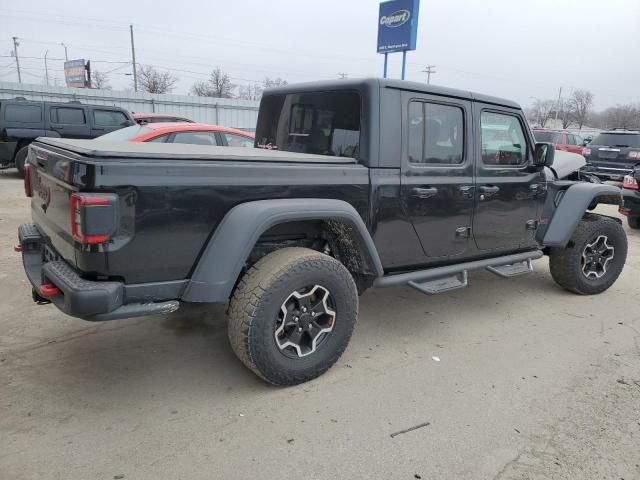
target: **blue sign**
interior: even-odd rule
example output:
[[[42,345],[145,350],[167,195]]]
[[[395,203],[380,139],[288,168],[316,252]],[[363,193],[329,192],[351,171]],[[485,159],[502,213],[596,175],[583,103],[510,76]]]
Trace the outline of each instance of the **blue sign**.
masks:
[[[393,0],[380,3],[378,23],[378,32],[377,53],[387,53],[410,50],[415,50],[416,46],[419,6],[419,0]]]
[[[65,79],[68,87],[85,88],[87,84],[85,61],[84,59],[77,59],[75,60],[65,61],[64,64]]]

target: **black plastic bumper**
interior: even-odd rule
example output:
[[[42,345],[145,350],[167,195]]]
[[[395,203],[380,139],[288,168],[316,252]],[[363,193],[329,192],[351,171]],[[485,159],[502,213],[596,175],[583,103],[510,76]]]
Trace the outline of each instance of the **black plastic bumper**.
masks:
[[[640,191],[627,189],[622,189],[622,193],[623,201],[621,206],[619,207],[619,211],[625,215],[636,217],[636,216],[640,216]]]
[[[35,224],[24,224],[19,227],[18,235],[22,252],[23,265],[28,278],[36,293],[43,284],[51,284],[59,289],[60,293],[46,298],[67,315],[93,321],[99,321],[173,312],[179,307],[179,302],[175,300],[159,302],[125,304],[125,286],[122,282],[108,281],[92,281],[84,279],[63,259],[46,259],[52,251],[51,247],[45,248],[45,240]],[[39,295],[33,295],[37,299]]]

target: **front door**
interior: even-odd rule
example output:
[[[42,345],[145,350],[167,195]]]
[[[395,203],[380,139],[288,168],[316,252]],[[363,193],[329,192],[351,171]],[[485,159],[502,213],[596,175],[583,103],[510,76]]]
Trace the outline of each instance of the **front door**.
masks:
[[[544,172],[540,169],[532,166],[533,142],[523,117],[519,112],[506,109],[500,109],[479,103],[474,105],[474,123],[478,128],[476,137],[476,206],[473,221],[473,237],[478,248],[482,250],[512,250],[535,245],[534,235],[537,224],[536,220],[544,198],[545,190]]]
[[[469,242],[474,201],[472,139],[471,131],[472,115],[470,102],[403,91],[403,112],[404,136],[401,175],[401,193],[402,205],[406,215],[410,218],[426,256],[432,258],[443,258],[464,254]]]

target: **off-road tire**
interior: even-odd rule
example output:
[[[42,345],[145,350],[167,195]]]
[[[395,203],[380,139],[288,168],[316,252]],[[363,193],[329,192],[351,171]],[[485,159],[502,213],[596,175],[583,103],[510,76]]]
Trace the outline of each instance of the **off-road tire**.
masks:
[[[628,226],[632,229],[640,229],[640,216],[627,216]]]
[[[617,279],[623,269],[627,253],[627,239],[624,230],[620,224],[613,219],[594,214],[586,214],[576,228],[566,248],[552,248],[549,253],[551,274],[555,282],[565,289],[574,293],[585,295],[598,294],[608,289]],[[587,278],[582,269],[582,255],[586,245],[594,241],[599,235],[606,235],[609,243],[615,249],[613,258],[608,263],[606,273],[600,278]]]
[[[342,263],[329,256],[310,249],[296,247],[277,250],[262,258],[242,277],[233,294],[229,308],[228,336],[233,350],[240,360],[259,377],[275,385],[295,385],[311,380],[323,374],[337,361],[347,346],[355,326],[358,310],[358,297],[356,285],[350,273]],[[333,330],[317,350],[306,356],[295,358],[288,357],[279,348],[274,337],[277,316],[283,303],[296,289],[319,283],[330,292],[336,314]]]
[[[17,151],[14,157],[14,164],[20,176],[24,178],[25,173],[24,172],[24,167],[26,160],[28,152],[28,145],[24,146]]]

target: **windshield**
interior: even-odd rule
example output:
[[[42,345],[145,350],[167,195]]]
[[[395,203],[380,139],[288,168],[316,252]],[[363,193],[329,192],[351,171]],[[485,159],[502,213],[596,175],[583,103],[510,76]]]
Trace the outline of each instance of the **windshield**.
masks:
[[[117,141],[128,141],[140,135],[151,131],[151,129],[140,125],[135,125],[120,129],[119,129],[96,138],[96,140]]]
[[[265,96],[262,101],[255,137],[259,148],[274,148],[287,151],[325,155],[358,158],[360,135],[360,97],[356,92],[316,92]]]
[[[555,132],[539,131],[534,130],[533,133],[536,141],[538,142],[559,143],[560,138],[559,134]]]
[[[640,134],[602,133],[596,136],[592,142],[593,145],[624,147],[640,147]]]

